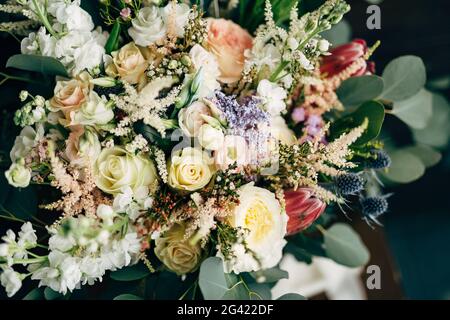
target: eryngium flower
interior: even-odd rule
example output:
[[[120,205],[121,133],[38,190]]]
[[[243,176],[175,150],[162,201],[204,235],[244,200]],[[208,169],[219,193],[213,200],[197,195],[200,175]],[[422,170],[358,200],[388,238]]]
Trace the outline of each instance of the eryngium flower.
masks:
[[[391,159],[389,155],[383,150],[374,150],[370,153],[376,157],[367,161],[366,166],[367,168],[376,169],[383,169],[389,167],[391,163]]]
[[[308,227],[323,213],[326,207],[326,204],[317,198],[314,197],[312,189],[308,188],[298,188],[300,189],[285,191],[284,196],[286,207],[286,212],[289,217],[287,228],[287,234],[290,235],[300,232]]]
[[[335,184],[339,192],[343,195],[349,195],[354,194],[364,189],[364,179],[360,176],[354,173],[345,173],[347,174],[342,174],[336,177],[335,182]]]
[[[364,217],[365,216],[371,218],[376,218],[378,217],[387,211],[388,207],[388,201],[387,201],[385,196],[378,196],[376,197],[370,197],[364,198],[361,200],[361,204]]]

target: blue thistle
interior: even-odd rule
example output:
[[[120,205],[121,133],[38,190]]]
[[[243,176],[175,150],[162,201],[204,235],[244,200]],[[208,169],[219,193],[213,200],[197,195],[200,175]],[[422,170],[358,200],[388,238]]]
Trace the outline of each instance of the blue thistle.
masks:
[[[336,177],[335,182],[335,184],[339,192],[343,195],[351,195],[356,193],[364,189],[364,179],[360,176],[358,174],[352,173],[345,173],[347,174],[342,174]]]
[[[389,167],[391,164],[391,159],[389,155],[383,150],[375,150],[371,151],[371,153],[376,158],[369,159],[366,164],[366,167],[372,169],[383,169]]]
[[[369,197],[361,199],[362,212],[364,216],[371,219],[375,219],[387,211],[388,207],[388,201],[386,200],[387,196],[377,196],[373,197]]]

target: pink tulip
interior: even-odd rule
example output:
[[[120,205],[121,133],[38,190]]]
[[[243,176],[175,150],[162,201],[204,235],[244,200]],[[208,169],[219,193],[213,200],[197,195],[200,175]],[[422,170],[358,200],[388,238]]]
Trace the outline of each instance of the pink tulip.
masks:
[[[331,77],[340,73],[350,66],[353,63],[357,60],[363,57],[367,53],[368,49],[366,41],[361,39],[356,39],[351,42],[337,47],[330,51],[331,55],[324,57],[321,65],[320,70],[322,74],[326,74],[327,77]],[[363,67],[362,67],[350,76],[358,76],[363,75],[369,73],[374,73],[375,66],[373,62],[365,62]]]
[[[300,232],[308,227],[323,213],[326,207],[326,204],[313,196],[313,191],[309,188],[298,188],[300,189],[285,191],[284,193],[284,197],[286,205],[286,211],[289,218],[287,226],[287,234],[290,235]]]

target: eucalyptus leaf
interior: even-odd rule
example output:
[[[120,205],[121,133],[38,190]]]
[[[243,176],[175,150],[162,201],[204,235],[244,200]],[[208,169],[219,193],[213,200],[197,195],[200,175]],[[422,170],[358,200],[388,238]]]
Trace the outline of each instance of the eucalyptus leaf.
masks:
[[[426,82],[426,70],[423,62],[420,57],[408,55],[397,58],[391,61],[386,67],[383,72],[384,85],[384,91],[382,95],[384,99],[396,102],[397,101],[401,101],[411,97],[416,94],[422,89]]]
[[[293,293],[287,293],[289,294],[285,294],[279,297],[277,300],[308,300],[305,297],[299,294]]]
[[[325,31],[321,35],[331,43],[334,47],[350,42],[351,40],[352,32],[350,24],[344,19],[339,22],[339,23],[329,30]]]
[[[6,67],[9,67],[29,71],[38,72],[46,75],[55,76],[59,76],[68,77],[68,73],[62,63],[56,59],[50,57],[35,55],[18,54],[10,57],[6,63]]]
[[[261,283],[271,283],[279,281],[281,279],[288,279],[289,275],[287,271],[275,267],[269,269],[257,271],[249,274],[258,282]]]
[[[112,300],[144,300],[143,298],[132,294],[122,294],[117,296]]]
[[[42,300],[46,297],[44,297],[44,293],[42,288],[36,288],[31,291],[24,297],[23,296],[23,300]]]
[[[340,101],[347,107],[356,106],[360,105],[365,102],[376,98],[382,94],[384,86],[384,83],[382,78],[375,75],[366,75],[364,76],[356,77],[352,77],[347,80],[343,82],[337,91]]]
[[[342,265],[350,267],[358,267],[363,266],[368,263],[370,256],[369,252],[363,243],[360,237],[349,225],[342,223],[337,223],[324,232],[324,243],[327,256]]]
[[[247,285],[250,291],[249,295],[251,300],[270,300],[272,299],[272,295],[270,286],[266,284],[260,283],[252,283]]]
[[[409,183],[418,179],[425,173],[425,166],[421,159],[412,153],[404,149],[394,150],[391,154],[390,152],[391,161],[391,165],[386,172],[382,172],[381,175],[389,180],[393,182],[400,183]]]
[[[437,164],[442,158],[442,154],[431,147],[426,145],[414,145],[416,146],[412,146],[404,148],[403,150],[407,151],[413,154],[419,158],[425,166],[427,168],[431,167]]]
[[[450,106],[448,102],[444,96],[437,94],[433,94],[432,103],[433,113],[427,127],[423,129],[413,129],[413,136],[415,140],[419,143],[426,144],[438,148],[445,147],[448,143],[450,135]]]
[[[142,279],[146,277],[150,274],[150,272],[146,266],[142,263],[140,263],[133,266],[124,268],[113,272],[110,275],[111,278],[117,281],[133,281]]]
[[[44,296],[46,300],[60,300],[64,298],[65,296],[62,294],[53,290],[49,287],[46,287],[44,290]]]
[[[428,90],[422,89],[415,95],[408,99],[398,102],[394,102],[394,107],[392,113],[412,128],[421,129],[425,128],[429,122],[431,118],[432,114],[432,94]]]
[[[201,291],[203,295],[206,300],[216,300],[221,299],[225,295],[228,290],[227,280],[226,280],[223,268],[223,262],[221,258],[215,257],[208,258],[201,264],[199,278],[199,284]]]
[[[249,300],[250,298],[249,292],[242,281],[240,281],[225,292],[223,296],[222,295],[221,300]]]

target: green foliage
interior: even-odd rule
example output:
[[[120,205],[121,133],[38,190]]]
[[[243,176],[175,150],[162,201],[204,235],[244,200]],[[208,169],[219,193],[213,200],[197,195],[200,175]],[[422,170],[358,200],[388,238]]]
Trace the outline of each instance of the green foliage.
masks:
[[[391,165],[386,172],[382,172],[382,176],[392,182],[399,183],[409,183],[418,179],[425,173],[425,165],[418,156],[411,152],[406,149],[399,149],[390,153],[391,161],[392,161]]]
[[[352,33],[351,27],[349,23],[345,20],[344,19],[332,28],[322,33],[322,36],[330,42],[334,47],[347,43],[351,41]]]
[[[41,73],[50,76],[58,76],[68,77],[67,71],[60,61],[53,58],[49,57],[34,55],[17,54],[10,57],[7,62],[6,67],[16,68],[17,69],[35,72]]]
[[[210,257],[203,262],[200,268],[199,281],[199,285],[203,295],[206,300],[217,300],[222,298],[227,292],[229,288],[224,273],[223,267],[223,263],[221,259],[217,257]]]
[[[337,223],[327,230],[323,230],[325,250],[328,257],[340,264],[350,267],[358,267],[363,266],[368,263],[370,256],[369,252],[363,243],[360,237],[349,225],[342,223]]]
[[[105,50],[108,55],[112,52],[117,50],[119,46],[119,42],[121,29],[121,25],[119,20],[116,20],[111,31],[111,32],[105,45]]]
[[[363,76],[357,77],[352,77],[347,80],[343,82],[337,91],[338,96],[341,102],[345,105],[346,109],[360,105],[367,101],[374,100],[382,94],[384,86],[384,83],[382,78],[375,75],[367,75]]]
[[[416,145],[414,146],[410,146],[403,149],[404,150],[413,154],[419,158],[425,166],[427,168],[431,167],[437,164],[442,158],[442,154],[431,147],[426,145]]]
[[[42,288],[35,288],[26,295],[25,296],[23,299],[24,300],[42,300],[45,298],[44,293]]]
[[[283,295],[278,298],[277,300],[307,300],[304,296],[294,293],[289,293],[284,295]]]
[[[110,274],[110,276],[113,280],[120,281],[133,281],[142,279],[148,276],[150,273],[149,269],[142,263],[138,263],[138,264],[115,271]]]
[[[418,93],[423,87],[426,81],[426,72],[424,64],[421,58],[414,56],[402,56],[391,61],[384,70],[382,76],[384,80],[385,86],[382,96],[383,99],[398,102],[409,98]]]
[[[46,300],[67,300],[69,299],[71,294],[69,293],[68,293],[65,295],[62,294],[53,290],[49,287],[46,287],[44,290],[44,296]]]
[[[421,89],[418,93],[409,98],[405,100],[394,103],[394,107],[392,113],[412,128],[418,129],[422,129],[426,127],[430,120],[432,116],[432,93],[424,89]]]
[[[136,295],[130,294],[122,294],[117,296],[112,300],[144,300],[143,298]]]
[[[257,282],[262,283],[273,283],[278,281],[282,279],[288,279],[289,275],[287,271],[282,270],[277,267],[273,267],[273,268],[268,269],[250,273],[250,274]]]

